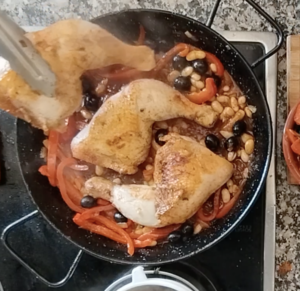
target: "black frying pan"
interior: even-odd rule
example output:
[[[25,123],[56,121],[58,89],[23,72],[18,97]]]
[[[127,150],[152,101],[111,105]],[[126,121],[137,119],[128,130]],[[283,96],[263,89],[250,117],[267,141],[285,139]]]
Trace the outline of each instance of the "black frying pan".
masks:
[[[236,49],[217,33],[203,24],[189,18],[168,12],[153,10],[130,10],[97,18],[92,21],[100,25],[126,42],[133,43],[138,37],[140,23],[146,30],[146,43],[158,51],[166,51],[179,42],[187,42],[217,55],[243,92],[245,92],[249,103],[257,107],[257,111],[253,116],[254,122],[255,150],[251,173],[238,202],[230,213],[223,219],[217,220],[212,227],[193,237],[190,241],[174,244],[168,243],[151,248],[137,250],[133,257],[127,254],[126,247],[98,235],[91,234],[85,230],[79,228],[72,221],[73,213],[63,201],[57,188],[51,187],[47,179],[38,173],[38,168],[44,163],[39,157],[44,137],[41,131],[34,129],[26,122],[19,120],[17,124],[19,162],[28,191],[39,210],[48,222],[69,240],[86,252],[98,258],[118,263],[135,264],[145,264],[149,265],[169,262],[189,257],[205,250],[217,243],[234,229],[245,216],[257,198],[263,186],[268,170],[271,153],[272,137],[271,118],[265,97],[249,65]],[[186,31],[191,32],[199,41],[195,42],[185,36]]]

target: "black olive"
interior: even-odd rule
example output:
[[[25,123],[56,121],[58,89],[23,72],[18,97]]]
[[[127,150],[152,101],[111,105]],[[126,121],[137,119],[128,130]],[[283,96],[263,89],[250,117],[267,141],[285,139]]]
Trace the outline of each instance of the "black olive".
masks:
[[[191,237],[192,236],[188,236],[184,235],[182,237],[182,241],[185,242],[189,241]]]
[[[239,139],[235,136],[231,136],[233,137],[228,138],[225,143],[225,148],[229,151],[234,151],[238,149],[239,143]]]
[[[120,212],[116,212],[114,215],[114,220],[118,223],[125,223],[127,222],[127,218],[121,213]]]
[[[168,134],[168,130],[166,129],[158,129],[155,134],[155,140],[158,145],[162,146],[166,143],[165,141],[161,141],[160,138]]]
[[[300,125],[295,124],[294,129],[299,135],[300,133]]]
[[[169,242],[173,243],[177,242],[181,239],[182,235],[180,231],[173,231],[173,232],[169,234],[167,238]]]
[[[84,105],[86,108],[87,109],[91,111],[96,112],[98,110],[99,106],[99,98],[93,95],[89,94],[85,94],[84,97]]]
[[[212,75],[211,77],[213,78],[216,86],[218,89],[221,85],[222,81],[220,77],[216,75]]]
[[[246,121],[240,120],[236,122],[235,122],[233,126],[233,132],[235,136],[239,136],[246,132],[247,128],[247,126],[245,122]]]
[[[175,89],[182,91],[186,91],[190,90],[191,86],[191,82],[190,77],[178,76],[174,81],[174,85]]]
[[[185,57],[182,57],[178,55],[177,55],[175,56],[174,56],[172,64],[174,69],[180,71],[184,69],[185,67],[190,66],[189,62],[187,61]]]
[[[189,224],[184,224],[181,229],[182,234],[185,236],[191,236],[193,233],[193,226]]]
[[[220,142],[218,137],[213,134],[210,134],[206,136],[205,140],[205,144],[210,150],[214,152],[217,151],[220,145]]]
[[[85,196],[82,198],[80,203],[83,208],[91,208],[96,205],[96,199],[93,199],[95,198],[89,195],[88,195],[86,196]]]
[[[195,71],[200,74],[205,74],[207,72],[208,68],[208,63],[203,59],[197,59],[192,62],[192,65]]]
[[[83,77],[81,78],[82,86],[82,90],[84,94],[89,92],[93,90],[91,83],[86,79],[88,78]]]

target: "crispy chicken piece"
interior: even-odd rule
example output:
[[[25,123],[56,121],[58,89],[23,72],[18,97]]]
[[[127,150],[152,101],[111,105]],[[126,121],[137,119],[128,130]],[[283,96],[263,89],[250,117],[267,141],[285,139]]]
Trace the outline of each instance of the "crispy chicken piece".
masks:
[[[215,154],[195,141],[189,138],[172,134],[167,136],[168,139],[165,145],[158,150],[155,158],[154,171],[154,186],[140,185],[115,185],[112,182],[101,177],[94,177],[86,181],[85,186],[84,193],[98,198],[102,198],[111,201],[122,214],[135,222],[145,226],[156,227],[161,227],[173,224],[183,223],[188,219],[193,216],[205,201],[218,189],[229,180],[233,172],[233,165],[225,159]]]
[[[82,97],[82,88],[80,78],[83,73],[87,70],[96,69],[115,64],[119,64],[135,68],[142,71],[149,71],[156,65],[154,53],[149,47],[129,45],[118,39],[97,25],[90,22],[79,19],[61,20],[60,21],[40,31],[25,34],[41,55],[48,63],[55,74],[57,79],[56,84],[55,98],[50,98],[32,90],[26,82],[15,72],[10,69],[4,59],[0,58],[0,70],[5,66],[9,68],[4,74],[0,71],[0,108],[9,112],[13,115],[29,122],[34,126],[45,130],[58,128],[64,124],[64,119],[72,114],[81,105]]]
[[[115,170],[120,173],[132,174],[137,171],[137,166],[146,160],[151,144],[152,126],[154,122],[180,117],[182,117],[192,120],[205,127],[212,127],[217,119],[218,115],[209,105],[198,105],[191,102],[183,95],[162,82],[151,79],[140,79],[132,82],[115,95],[108,99],[96,113],[90,123],[80,132],[74,138],[71,144],[72,152],[74,157],[91,163]]]

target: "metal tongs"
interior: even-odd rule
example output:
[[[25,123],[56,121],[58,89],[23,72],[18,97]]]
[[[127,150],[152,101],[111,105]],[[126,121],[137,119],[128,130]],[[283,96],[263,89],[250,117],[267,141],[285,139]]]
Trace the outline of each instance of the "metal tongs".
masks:
[[[41,56],[33,46],[31,42],[24,36],[26,32],[11,19],[5,12],[0,10],[0,55],[10,63],[10,67],[16,72],[30,85],[32,89],[39,91],[45,95],[50,97],[54,97],[54,92],[56,79],[55,75],[52,71],[47,63]]]

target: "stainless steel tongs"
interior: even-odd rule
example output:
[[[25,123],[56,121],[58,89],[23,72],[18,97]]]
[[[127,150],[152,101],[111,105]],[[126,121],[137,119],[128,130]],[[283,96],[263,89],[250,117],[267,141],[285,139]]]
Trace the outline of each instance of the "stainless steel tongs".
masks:
[[[25,31],[20,27],[4,12],[0,10],[0,55],[8,61],[9,61],[11,69],[15,71],[34,89],[40,91],[46,96],[53,97],[56,78],[49,66],[36,50],[31,43],[25,36]]]

